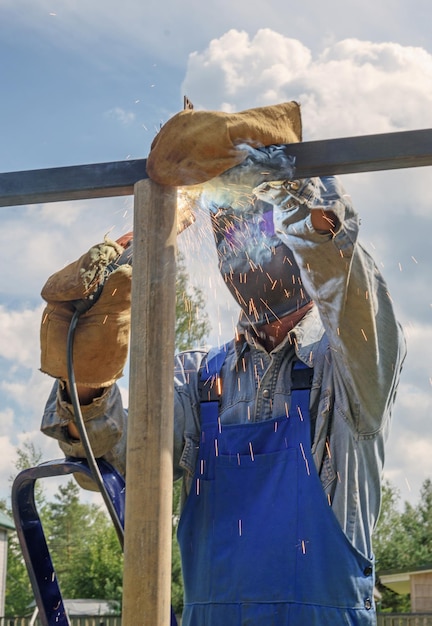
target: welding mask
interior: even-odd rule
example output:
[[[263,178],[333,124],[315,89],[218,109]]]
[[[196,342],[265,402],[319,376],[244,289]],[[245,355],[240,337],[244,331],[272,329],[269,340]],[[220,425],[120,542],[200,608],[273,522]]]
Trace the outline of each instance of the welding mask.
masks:
[[[275,233],[273,222],[273,206],[258,199],[254,199],[246,206],[244,202],[240,210],[230,207],[210,206],[211,217],[216,244],[219,270],[229,290],[241,308],[240,324],[244,326],[251,324],[256,327],[272,322],[296,311],[312,300],[303,287],[299,268],[290,249],[283,243]]]

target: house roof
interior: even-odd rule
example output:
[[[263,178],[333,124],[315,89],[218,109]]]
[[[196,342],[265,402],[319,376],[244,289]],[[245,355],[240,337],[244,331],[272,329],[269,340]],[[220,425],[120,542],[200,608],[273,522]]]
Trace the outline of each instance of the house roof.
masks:
[[[409,594],[411,591],[411,578],[417,574],[427,574],[432,573],[432,564],[428,564],[417,568],[409,568],[394,570],[396,569],[378,572],[380,583],[387,587],[396,593],[401,594]]]
[[[112,603],[106,600],[90,599],[66,599],[62,601],[69,616],[90,615],[107,615],[112,613]]]
[[[6,529],[9,530],[14,530],[15,526],[12,519],[7,516],[4,512],[0,511],[0,528]]]

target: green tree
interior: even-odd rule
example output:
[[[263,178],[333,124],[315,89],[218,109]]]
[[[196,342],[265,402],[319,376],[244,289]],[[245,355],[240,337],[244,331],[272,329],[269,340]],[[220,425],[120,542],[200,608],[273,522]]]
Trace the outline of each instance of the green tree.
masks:
[[[118,575],[121,552],[118,541],[113,542],[110,522],[104,509],[97,505],[80,503],[80,489],[74,481],[70,479],[65,486],[60,486],[54,497],[55,501],[47,504],[45,514],[46,521],[45,530],[54,567],[60,581],[63,595],[69,598],[107,598],[104,591],[107,587],[114,589],[121,586]],[[111,554],[112,564],[105,570],[100,568],[107,563],[107,553]],[[103,577],[96,585],[94,571],[103,572]]]
[[[174,483],[173,490],[173,525],[172,548],[172,569],[171,592],[171,600],[174,611],[177,615],[181,615],[183,608],[183,583],[180,552],[176,534],[180,517],[182,481],[178,480]]]
[[[400,497],[398,491],[387,481],[383,486],[380,516],[373,534],[373,544],[376,561],[377,579],[377,587],[382,595],[381,612],[404,612],[409,611],[410,603],[408,595],[399,595],[379,583],[379,573],[386,570],[390,570],[401,567],[401,557],[406,554],[408,547],[408,541],[402,521],[402,517],[398,507]]]
[[[423,566],[429,566],[432,562],[432,483],[431,479],[426,479],[423,484],[420,493],[419,501],[415,506],[405,501],[402,513],[398,508],[399,495],[396,489],[388,483],[384,485],[382,508],[378,524],[374,534],[374,549],[376,557],[378,576],[381,571],[391,570],[395,571],[417,569]],[[382,610],[389,612],[405,612],[410,610],[409,595],[397,595],[379,584],[379,588],[383,595],[382,604]]]
[[[185,265],[184,257],[178,252],[177,259],[176,292],[176,326],[175,330],[176,344],[176,349],[179,351],[185,350],[198,345],[203,341],[210,331],[210,323],[205,308],[205,298],[203,293],[198,287],[191,287]]]
[[[420,492],[419,502],[415,507],[408,503],[405,503],[405,507],[401,517],[402,523],[405,533],[409,538],[409,544],[404,555],[403,563],[405,567],[417,567],[432,563],[432,480],[426,479],[423,483]]]
[[[5,601],[5,615],[24,615],[28,612],[28,608],[33,599],[33,594],[29,578],[19,542],[16,533],[12,532],[9,536],[8,549],[8,560]],[[41,453],[32,442],[25,442],[21,448],[17,448],[17,460],[15,465],[17,473],[23,470],[36,465],[41,461],[42,455]],[[38,509],[44,507],[45,499],[42,486],[36,483],[35,490],[35,499]],[[2,510],[12,518],[12,511],[7,507],[4,501],[1,506]],[[11,483],[14,478],[14,476],[10,478]]]

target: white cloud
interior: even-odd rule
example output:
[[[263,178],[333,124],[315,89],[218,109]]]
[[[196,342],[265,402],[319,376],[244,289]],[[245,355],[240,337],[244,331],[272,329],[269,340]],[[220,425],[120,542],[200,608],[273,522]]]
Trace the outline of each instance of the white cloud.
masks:
[[[27,367],[34,367],[35,363],[35,356],[38,352],[38,332],[40,321],[41,309],[33,310],[28,309],[21,311],[8,311],[4,306],[0,305],[0,324],[2,340],[0,344],[0,356],[19,365]]]
[[[107,198],[81,201],[52,203],[2,210],[2,228],[0,232],[0,242],[3,258],[8,260],[4,271],[0,273],[0,294],[18,295],[25,300],[29,297],[41,301],[39,294],[44,283],[51,274],[78,258],[93,245],[103,240],[105,234],[109,233],[111,237],[116,238],[131,229],[133,218],[133,199],[129,196],[122,198]]]
[[[116,120],[123,125],[127,125],[131,124],[135,121],[136,117],[134,112],[127,111],[120,107],[116,107],[106,112],[106,115],[108,118],[112,118]]]
[[[233,29],[209,43],[205,50],[190,55],[183,88],[197,108],[233,111],[295,99],[301,103],[305,140],[423,128],[431,127],[430,94],[432,90],[432,55],[422,48],[390,43],[379,43],[349,39],[329,44],[322,52],[315,53],[298,40],[286,37],[268,28],[263,28],[254,35]],[[428,284],[432,259],[428,235],[430,224],[430,167],[350,175],[346,177],[346,186],[362,219],[362,240],[373,244],[377,260],[381,264],[397,307],[406,308],[406,317],[419,314],[424,320],[431,313],[424,286]]]
[[[4,433],[9,433],[13,425],[13,413],[11,409],[7,408],[7,409],[0,411],[0,428],[1,426],[0,434],[2,437]]]
[[[298,100],[302,105],[306,139],[310,139],[367,134],[425,127],[431,126],[430,97],[432,86],[432,55],[422,48],[405,47],[395,43],[378,43],[349,39],[329,45],[321,54],[313,56],[311,50],[297,40],[288,38],[268,28],[259,30],[254,37],[243,31],[231,30],[218,39],[213,40],[203,52],[190,54],[183,90],[199,108],[235,110],[270,104],[286,100]]]
[[[405,325],[405,332],[407,340],[408,353],[402,376],[392,423],[392,427],[387,449],[387,461],[385,471],[385,475],[400,491],[402,499],[415,503],[418,499],[420,488],[425,479],[432,476],[432,444],[429,436],[431,429],[430,417],[432,413],[432,361],[431,356],[425,347],[430,345],[432,340],[432,325],[413,323]]]
[[[0,436],[0,474],[2,478],[0,485],[0,499],[7,498],[9,497],[10,487],[10,478],[16,474],[14,469],[16,461],[16,448],[11,444],[10,439],[6,436]],[[0,417],[4,417],[2,413]]]

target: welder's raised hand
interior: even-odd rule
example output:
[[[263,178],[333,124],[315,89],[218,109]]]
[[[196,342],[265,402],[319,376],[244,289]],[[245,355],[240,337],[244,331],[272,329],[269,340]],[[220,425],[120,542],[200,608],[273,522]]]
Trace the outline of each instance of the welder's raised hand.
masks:
[[[293,143],[301,140],[301,126],[300,107],[295,101],[251,109],[236,113],[217,111],[189,110],[182,111],[171,118],[161,129],[153,141],[146,165],[147,172],[150,178],[161,185],[180,186],[202,184],[216,177],[245,161],[251,154],[250,148]],[[290,178],[289,173],[281,173],[281,178]],[[261,178],[253,186],[266,179]],[[274,180],[280,177],[272,176]]]
[[[278,180],[263,183],[254,189],[253,194],[258,198],[278,208],[278,214],[282,213],[285,224],[292,223],[304,218],[311,212],[312,220],[316,225],[321,221],[319,215],[332,215],[330,222],[325,220],[321,225],[323,230],[333,230],[344,218],[346,206],[350,201],[338,177],[329,176],[320,178],[311,178],[299,180]]]
[[[277,179],[260,184],[253,189],[253,193],[260,199],[275,206],[283,207],[289,210],[304,204],[310,209],[314,208],[314,205],[320,197],[320,187],[321,183],[319,178],[310,178],[312,179],[290,180]]]
[[[95,304],[80,316],[75,333],[74,348],[74,363],[76,383],[93,388],[107,387],[121,376],[127,357],[129,340],[132,266],[125,263],[110,273]],[[40,336],[41,346],[41,371],[61,380],[67,380],[67,357],[66,353],[67,337],[71,320],[79,301],[93,297],[105,275],[107,266],[114,262],[124,250],[123,246],[106,238],[104,242],[94,246],[76,261],[52,275],[43,287],[41,294],[47,305],[43,313]],[[126,245],[128,239],[121,238],[122,243]]]

